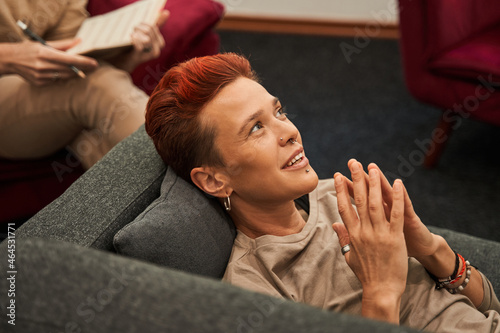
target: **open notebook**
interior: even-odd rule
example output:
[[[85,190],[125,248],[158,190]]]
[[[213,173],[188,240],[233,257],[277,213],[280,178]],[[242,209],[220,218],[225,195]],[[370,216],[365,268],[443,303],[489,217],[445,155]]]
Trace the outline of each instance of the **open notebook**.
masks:
[[[107,58],[116,54],[132,46],[131,37],[134,27],[143,22],[151,24],[155,23],[161,10],[163,9],[167,0],[141,0],[102,15],[97,15],[86,19],[81,26],[75,37],[81,38],[81,43],[66,51],[72,54],[80,54],[95,57]]]

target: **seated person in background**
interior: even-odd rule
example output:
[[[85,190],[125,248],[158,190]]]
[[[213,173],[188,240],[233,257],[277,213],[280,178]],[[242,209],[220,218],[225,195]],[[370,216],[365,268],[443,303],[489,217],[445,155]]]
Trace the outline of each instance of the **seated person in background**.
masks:
[[[11,159],[30,159],[44,157],[66,147],[76,155],[84,168],[89,168],[116,144],[144,123],[144,112],[148,97],[145,93],[132,84],[129,73],[139,64],[158,57],[165,42],[158,28],[168,19],[168,11],[161,12],[156,25],[139,24],[132,35],[133,49],[105,62],[84,56],[68,54],[64,51],[75,45],[79,41],[72,39],[86,16],[86,1],[26,0],[7,0],[0,2],[0,157]],[[33,31],[49,42],[51,48],[28,39],[16,24],[17,20],[21,20]],[[73,65],[87,73],[86,79],[79,78],[69,67]]]
[[[300,133],[287,117],[278,98],[267,92],[259,83],[247,60],[236,54],[222,54],[214,56],[192,59],[169,70],[151,95],[146,112],[146,128],[164,162],[186,180],[191,182],[210,195],[218,198],[234,222],[238,232],[223,280],[251,290],[310,304],[324,309],[362,315],[371,318],[431,331],[448,332],[500,332],[500,305],[487,278],[451,249],[443,238],[430,232],[416,214],[403,184],[399,179],[391,186],[375,164],[369,164],[367,174],[356,160],[349,160],[352,182],[338,172],[333,179],[319,180],[305,154]],[[293,201],[308,194],[310,213],[299,209]]]

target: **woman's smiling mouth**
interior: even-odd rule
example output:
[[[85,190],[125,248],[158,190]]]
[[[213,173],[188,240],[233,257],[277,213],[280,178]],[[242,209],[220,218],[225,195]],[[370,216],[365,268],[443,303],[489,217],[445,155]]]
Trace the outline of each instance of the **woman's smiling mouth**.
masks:
[[[298,152],[294,153],[293,157],[291,157],[287,163],[281,168],[283,169],[295,169],[304,167],[308,165],[308,160],[305,156],[302,148]]]
[[[303,156],[304,156],[302,152],[300,153],[293,158],[287,165],[288,166],[290,166],[296,163],[301,160],[302,160]]]

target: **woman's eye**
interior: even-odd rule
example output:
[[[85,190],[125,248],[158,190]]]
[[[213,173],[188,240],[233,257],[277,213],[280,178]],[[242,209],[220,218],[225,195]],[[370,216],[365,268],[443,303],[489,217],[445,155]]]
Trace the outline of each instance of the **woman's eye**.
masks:
[[[282,117],[286,118],[287,114],[284,107],[280,107],[277,111],[276,116],[278,118]]]
[[[250,134],[254,133],[255,132],[263,127],[261,123],[259,122],[255,124],[251,129]]]

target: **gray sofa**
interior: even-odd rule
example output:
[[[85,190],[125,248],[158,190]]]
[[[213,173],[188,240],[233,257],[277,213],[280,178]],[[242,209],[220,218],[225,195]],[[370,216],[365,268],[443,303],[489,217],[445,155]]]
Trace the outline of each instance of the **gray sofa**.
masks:
[[[162,163],[144,129],[140,129],[118,145],[98,163],[81,177],[59,198],[17,229],[14,241],[4,240],[0,245],[0,287],[2,310],[0,328],[3,332],[252,332],[405,332],[413,330],[348,315],[323,311],[312,307],[251,292],[223,283],[220,279],[229,256],[235,229],[217,203],[180,179]],[[434,232],[442,234],[454,248],[466,257],[489,277],[496,290],[500,290],[500,244],[443,229],[431,228]],[[14,263],[8,259],[12,244],[16,245]],[[14,311],[16,328],[7,322],[11,319]],[[15,310],[10,305],[13,298],[15,302]],[[14,286],[15,295],[9,294]]]

